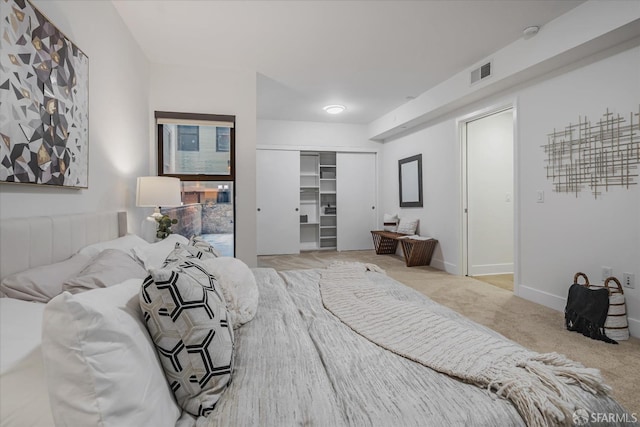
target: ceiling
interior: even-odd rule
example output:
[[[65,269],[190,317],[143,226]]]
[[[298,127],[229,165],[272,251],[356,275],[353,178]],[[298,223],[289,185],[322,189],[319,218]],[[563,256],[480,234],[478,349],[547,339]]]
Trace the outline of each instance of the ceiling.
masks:
[[[402,1],[398,0],[268,1],[196,1],[180,0],[147,1],[111,0],[151,63],[187,64],[206,67],[257,71],[257,118],[269,119],[353,123],[369,123],[457,73],[473,66],[494,52],[520,38],[525,27],[545,24],[580,4],[583,0],[424,0]],[[331,116],[322,111],[324,104],[344,104],[348,109],[340,115]]]

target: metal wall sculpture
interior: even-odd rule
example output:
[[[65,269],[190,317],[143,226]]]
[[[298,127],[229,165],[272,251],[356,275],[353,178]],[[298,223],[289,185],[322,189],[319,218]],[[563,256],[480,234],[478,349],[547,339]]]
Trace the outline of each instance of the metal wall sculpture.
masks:
[[[579,117],[577,124],[569,124],[563,131],[554,131],[548,135],[548,143],[543,146],[546,156],[546,177],[552,181],[554,191],[577,194],[587,186],[596,198],[612,187],[622,187],[629,188],[637,183],[640,160],[640,105],[637,113],[630,113],[628,122],[624,117],[610,113],[608,109],[601,119],[594,124],[586,117]]]
[[[88,112],[89,68],[87,56],[30,3],[24,0],[0,0],[0,182],[13,182],[82,188],[88,188]]]

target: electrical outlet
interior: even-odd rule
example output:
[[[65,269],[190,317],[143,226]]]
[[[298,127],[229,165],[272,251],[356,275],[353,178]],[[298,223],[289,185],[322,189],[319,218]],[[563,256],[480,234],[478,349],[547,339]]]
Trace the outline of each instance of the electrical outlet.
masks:
[[[613,273],[613,271],[611,267],[602,266],[602,281],[605,281],[607,278],[612,277]]]
[[[635,275],[632,273],[623,273],[623,279],[622,284],[624,287],[634,289],[635,287]]]

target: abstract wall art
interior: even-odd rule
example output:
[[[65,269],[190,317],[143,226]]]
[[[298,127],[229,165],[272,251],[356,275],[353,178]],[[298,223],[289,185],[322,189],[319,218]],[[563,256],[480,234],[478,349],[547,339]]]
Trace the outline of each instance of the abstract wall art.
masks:
[[[81,188],[88,188],[89,84],[89,64],[87,56],[32,4],[25,0],[0,0],[0,182],[26,183]]]
[[[595,198],[615,187],[631,188],[637,184],[638,170],[640,163],[640,106],[638,111],[629,113],[628,119],[618,114],[611,113],[608,109],[601,119],[593,123],[586,117],[579,117],[577,123],[566,126],[564,130],[554,130],[548,136],[548,143],[542,146],[546,155],[546,176],[552,181],[554,191],[577,194],[587,186]]]

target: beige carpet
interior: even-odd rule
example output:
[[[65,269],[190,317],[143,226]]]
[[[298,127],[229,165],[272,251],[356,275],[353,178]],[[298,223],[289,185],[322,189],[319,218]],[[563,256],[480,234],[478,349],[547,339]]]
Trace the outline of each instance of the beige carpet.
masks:
[[[496,274],[498,275],[493,275],[471,276],[475,279],[498,287],[513,292],[514,286],[514,278],[513,274]]]
[[[334,260],[368,262],[376,264],[385,270],[389,276],[421,292],[436,301],[461,313],[475,321],[491,328],[523,346],[539,352],[559,352],[587,366],[600,369],[605,380],[613,389],[613,396],[630,412],[640,414],[640,339],[635,338],[613,345],[587,338],[578,333],[566,331],[564,327],[564,314],[517,297],[511,292],[469,277],[456,276],[428,267],[406,267],[401,257],[388,255],[378,255],[373,250],[344,252],[326,251],[305,252],[299,255],[258,256],[258,266],[271,267],[280,270],[320,268]]]

